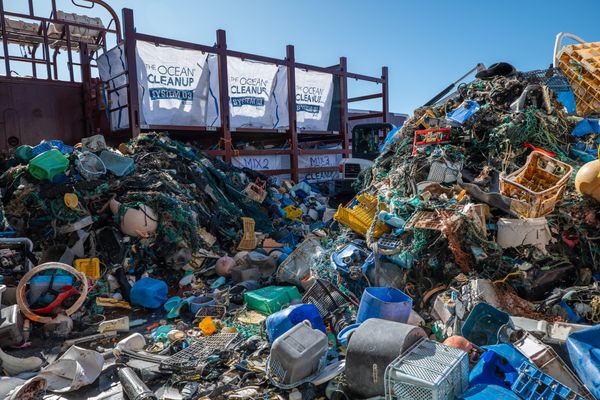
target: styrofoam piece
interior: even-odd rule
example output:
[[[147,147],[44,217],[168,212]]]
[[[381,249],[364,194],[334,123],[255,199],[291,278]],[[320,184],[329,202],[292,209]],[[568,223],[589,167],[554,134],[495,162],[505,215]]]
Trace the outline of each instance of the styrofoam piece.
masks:
[[[541,217],[539,218],[516,219],[500,218],[497,223],[498,230],[497,239],[497,243],[503,248],[507,248],[516,247],[524,245],[530,245],[545,246],[550,242],[552,235],[548,226],[546,218]]]
[[[511,316],[510,319],[513,326],[518,329],[522,329],[534,334],[539,337],[542,337],[542,340],[546,342],[559,343],[564,343],[567,339],[570,333],[589,328],[589,325],[576,324],[557,321],[552,323],[542,320],[538,320],[522,317]]]

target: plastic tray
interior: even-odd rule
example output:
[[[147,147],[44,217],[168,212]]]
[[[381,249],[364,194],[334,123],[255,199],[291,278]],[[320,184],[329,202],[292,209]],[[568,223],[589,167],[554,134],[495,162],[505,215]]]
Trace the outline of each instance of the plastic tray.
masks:
[[[534,218],[543,216],[553,211],[557,203],[562,197],[573,169],[571,166],[537,151],[533,151],[528,157],[526,164],[515,172],[506,176],[501,173],[500,180],[500,188],[501,194],[512,198],[511,209],[520,216],[527,218]]]
[[[106,166],[106,169],[116,176],[119,177],[127,175],[133,171],[135,167],[134,161],[132,158],[124,156],[112,151],[104,150],[100,154],[100,158]]]
[[[302,299],[302,303],[307,303],[314,304],[317,308],[321,317],[325,318],[329,315],[351,303],[350,298],[327,281],[318,278],[313,285],[307,290]]]

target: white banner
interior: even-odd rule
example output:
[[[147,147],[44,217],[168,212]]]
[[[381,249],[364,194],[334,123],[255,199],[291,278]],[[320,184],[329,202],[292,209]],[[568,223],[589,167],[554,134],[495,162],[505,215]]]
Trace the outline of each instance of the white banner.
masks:
[[[285,103],[279,104],[279,99],[272,94],[276,83],[278,67],[274,64],[245,60],[234,57],[227,57],[230,124],[231,128],[249,127],[270,129],[277,125],[277,115],[279,107],[285,107]],[[216,57],[209,58],[210,82],[211,93],[218,97],[219,90],[218,81],[218,62]],[[220,126],[218,104],[208,101],[207,124],[211,126]]]
[[[232,164],[237,167],[242,168],[248,168],[253,170],[262,171],[271,170],[290,169],[290,159],[289,155],[262,155],[260,156],[237,156],[232,158]]]
[[[307,130],[326,131],[328,127],[330,113],[333,95],[333,75],[314,71],[307,71],[296,68],[295,71],[296,93],[296,103],[297,125],[298,130]]]
[[[299,168],[309,168],[332,167],[337,167],[340,163],[342,158],[342,154],[329,154],[325,155],[300,155],[298,161]],[[300,174],[300,180],[305,179],[311,182],[323,181],[335,179],[339,177],[339,171],[324,171],[314,173]]]
[[[127,84],[127,75],[122,73],[126,71],[126,62],[123,44],[115,47],[98,57],[97,62],[98,70],[100,79],[107,84],[110,89],[114,89]],[[117,90],[106,93],[104,101],[107,110],[119,108],[109,114],[110,121],[112,130],[124,129],[129,127],[128,112],[128,108],[127,87],[123,87]]]
[[[209,77],[206,65],[207,54],[199,51],[153,44],[148,42],[138,41],[136,45],[137,61],[137,68],[141,113],[141,120],[143,125],[171,125],[202,126],[206,125],[206,111]]]

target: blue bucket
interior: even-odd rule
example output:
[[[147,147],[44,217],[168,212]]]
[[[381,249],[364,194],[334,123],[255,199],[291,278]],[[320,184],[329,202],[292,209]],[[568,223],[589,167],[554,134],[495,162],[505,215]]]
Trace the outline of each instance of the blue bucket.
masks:
[[[194,298],[189,302],[189,306],[190,310],[193,314],[196,314],[201,308],[214,305],[216,304],[216,300],[212,297],[203,295],[205,296],[198,296]]]
[[[412,299],[403,292],[395,288],[377,287],[370,287],[365,289],[362,296],[357,315],[356,323],[361,323],[371,318],[378,318],[403,323],[407,323],[412,307]]]
[[[498,343],[498,333],[501,327],[509,322],[510,315],[486,303],[477,303],[465,321],[461,330],[462,336],[478,346],[493,345]]]

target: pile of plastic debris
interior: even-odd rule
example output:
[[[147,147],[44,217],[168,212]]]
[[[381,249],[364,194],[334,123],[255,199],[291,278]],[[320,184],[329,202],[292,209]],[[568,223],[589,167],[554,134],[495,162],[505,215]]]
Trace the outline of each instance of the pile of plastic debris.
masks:
[[[598,255],[600,164],[589,157],[600,136],[599,120],[569,116],[555,96],[552,82],[567,79],[555,70],[523,74],[504,63],[493,66],[435,106],[419,109],[393,136],[371,170],[361,178],[362,189],[350,203],[329,210],[324,193],[308,183],[276,182],[249,170],[241,170],[201,154],[192,147],[159,134],[142,136],[113,150],[99,137],[86,138],[75,149],[54,141],[18,149],[2,177],[5,234],[0,239],[0,269],[4,281],[0,326],[1,393],[14,399],[50,392],[57,396],[145,399],[316,399],[491,399],[600,399],[597,324],[600,319]]]

